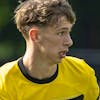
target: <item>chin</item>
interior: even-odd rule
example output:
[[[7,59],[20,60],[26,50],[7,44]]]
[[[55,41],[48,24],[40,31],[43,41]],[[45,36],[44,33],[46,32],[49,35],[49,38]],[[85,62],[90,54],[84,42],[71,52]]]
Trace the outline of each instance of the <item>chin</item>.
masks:
[[[57,57],[50,58],[53,60],[51,60],[53,64],[56,64],[61,63],[61,62],[64,57],[62,58],[57,56]]]
[[[62,59],[63,58],[60,58],[56,60],[56,64],[61,63]]]

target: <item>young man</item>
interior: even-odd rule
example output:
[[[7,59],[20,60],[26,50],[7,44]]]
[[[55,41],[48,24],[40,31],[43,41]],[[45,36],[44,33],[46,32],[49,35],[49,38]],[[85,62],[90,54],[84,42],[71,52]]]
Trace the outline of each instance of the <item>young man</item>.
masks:
[[[15,21],[18,29],[22,34],[25,39],[26,43],[26,51],[24,56],[15,61],[7,63],[0,68],[0,100],[97,100],[97,99],[99,95],[99,89],[95,75],[95,73],[93,69],[87,64],[86,64],[84,60],[69,56],[66,56],[67,51],[68,53],[69,48],[73,43],[71,38],[70,36],[70,32],[75,22],[75,15],[68,1],[62,0],[26,0],[28,1],[23,1],[18,7],[15,12]]]

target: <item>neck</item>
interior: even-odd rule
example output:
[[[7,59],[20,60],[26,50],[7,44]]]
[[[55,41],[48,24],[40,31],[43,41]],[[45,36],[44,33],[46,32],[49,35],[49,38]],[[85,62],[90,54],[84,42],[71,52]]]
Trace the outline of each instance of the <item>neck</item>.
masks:
[[[25,67],[26,70],[30,76],[40,79],[49,78],[50,77],[56,72],[57,68],[57,64],[51,64],[43,57],[45,56],[42,56],[38,51],[34,52],[36,53],[32,52],[32,49],[31,51],[27,50],[23,58],[23,63]]]

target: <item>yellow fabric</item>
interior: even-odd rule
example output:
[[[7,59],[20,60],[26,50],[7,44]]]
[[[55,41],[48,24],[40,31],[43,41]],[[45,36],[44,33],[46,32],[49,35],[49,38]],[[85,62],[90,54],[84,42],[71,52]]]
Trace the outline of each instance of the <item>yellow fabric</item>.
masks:
[[[94,70],[82,60],[74,57],[69,57],[67,56],[62,60],[60,64],[58,64],[58,74],[56,78],[56,79],[51,82],[43,84],[41,84],[35,83],[29,80],[23,75],[18,66],[18,61],[14,61],[6,64],[1,67],[0,70],[0,100],[68,100],[77,97],[81,95],[84,95],[84,99],[82,100],[96,100],[99,94],[99,88],[96,81],[97,81],[95,75]]]

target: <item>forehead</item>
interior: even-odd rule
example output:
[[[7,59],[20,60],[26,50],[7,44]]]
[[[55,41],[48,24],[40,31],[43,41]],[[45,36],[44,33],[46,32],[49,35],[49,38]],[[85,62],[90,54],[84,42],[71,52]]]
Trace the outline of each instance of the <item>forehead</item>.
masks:
[[[45,32],[46,34],[51,33],[49,35],[60,31],[63,30],[61,31],[65,30],[69,32],[71,31],[73,24],[72,24],[68,21],[66,17],[60,17],[57,22],[53,24],[49,24],[47,27],[43,27],[42,26],[41,31],[44,35]]]
[[[66,29],[70,31],[73,25],[74,24],[72,24],[68,21],[66,17],[63,16],[59,18],[57,23],[55,25],[54,23],[54,27],[56,30],[65,29]]]

